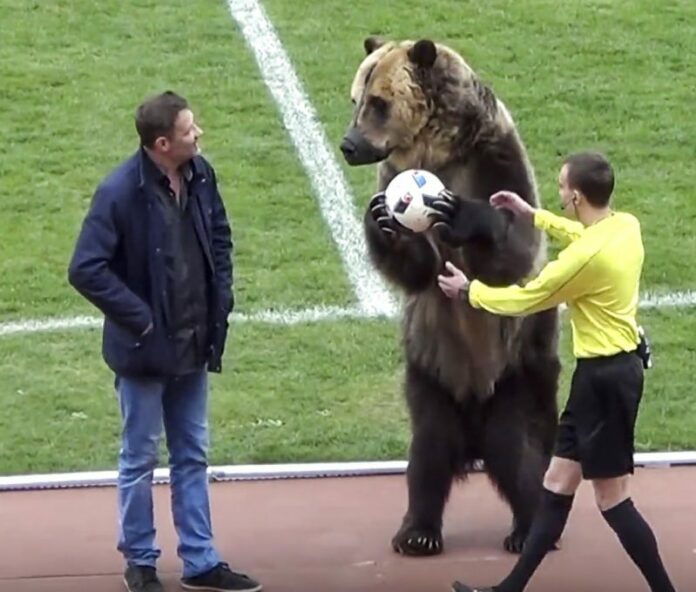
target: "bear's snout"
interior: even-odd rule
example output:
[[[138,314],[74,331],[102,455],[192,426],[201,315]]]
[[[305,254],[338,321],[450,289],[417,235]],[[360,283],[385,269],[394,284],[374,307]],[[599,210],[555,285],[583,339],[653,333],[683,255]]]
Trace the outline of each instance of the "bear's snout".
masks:
[[[340,149],[343,154],[345,159],[350,162],[351,157],[353,156],[356,150],[356,146],[352,140],[346,135],[340,145]]]
[[[387,155],[382,151],[374,147],[356,127],[351,127],[344,137],[340,145],[340,149],[347,163],[352,166],[371,164],[383,160]]]

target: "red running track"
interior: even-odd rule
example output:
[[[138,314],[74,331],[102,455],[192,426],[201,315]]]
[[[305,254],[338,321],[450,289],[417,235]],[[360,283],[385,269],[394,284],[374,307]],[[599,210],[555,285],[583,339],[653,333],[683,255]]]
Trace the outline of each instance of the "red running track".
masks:
[[[407,558],[391,552],[390,539],[398,526],[407,501],[404,475],[392,476],[223,482],[211,485],[214,530],[219,551],[230,564],[262,581],[267,592],[447,592],[452,579],[462,579],[474,584],[493,584],[507,572],[515,559],[500,548],[510,522],[510,514],[481,473],[454,488],[445,516],[445,553],[431,558]],[[115,548],[117,523],[115,487],[0,492],[0,592],[122,592],[122,560]],[[648,590],[641,577],[596,509],[590,484],[582,484],[562,541],[562,549],[548,556],[531,582],[528,592],[640,592]],[[696,592],[696,467],[638,468],[631,488],[634,501],[655,531],[666,564],[679,592]],[[158,568],[166,590],[177,590],[180,566],[170,514],[168,486],[154,486],[159,545],[163,552]]]

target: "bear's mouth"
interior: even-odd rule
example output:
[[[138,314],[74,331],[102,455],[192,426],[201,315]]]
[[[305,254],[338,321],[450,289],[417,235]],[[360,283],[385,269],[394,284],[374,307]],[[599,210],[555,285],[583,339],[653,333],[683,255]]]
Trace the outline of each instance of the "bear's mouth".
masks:
[[[351,127],[346,134],[341,142],[340,149],[347,163],[352,166],[364,165],[379,162],[387,158],[389,154],[389,150],[380,149],[371,144],[360,131],[357,127]]]

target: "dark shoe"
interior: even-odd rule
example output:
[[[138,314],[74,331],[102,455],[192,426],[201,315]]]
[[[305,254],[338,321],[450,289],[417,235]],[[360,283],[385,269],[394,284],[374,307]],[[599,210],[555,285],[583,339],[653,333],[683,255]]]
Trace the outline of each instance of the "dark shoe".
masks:
[[[457,581],[452,584],[452,592],[494,592],[493,588],[489,587],[477,588],[470,587]]]
[[[144,566],[128,566],[124,574],[124,581],[126,588],[129,592],[163,592],[163,587],[157,576],[155,568]]]
[[[216,592],[225,592],[229,591],[242,592],[260,592],[263,586],[246,575],[231,571],[226,563],[221,563],[207,572],[193,577],[182,578],[181,582],[181,586],[186,589],[195,590],[202,590]]]

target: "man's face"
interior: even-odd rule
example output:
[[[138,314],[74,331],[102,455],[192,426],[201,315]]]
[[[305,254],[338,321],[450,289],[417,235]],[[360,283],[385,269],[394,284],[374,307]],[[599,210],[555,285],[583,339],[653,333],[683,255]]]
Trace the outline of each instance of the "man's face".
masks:
[[[192,111],[188,109],[180,111],[175,122],[174,130],[168,138],[159,138],[157,144],[168,159],[179,166],[187,162],[201,151],[197,141],[203,133],[202,129],[196,125]]]
[[[558,179],[560,204],[562,208],[565,212],[572,203],[575,196],[573,191],[568,184],[568,165],[564,165],[561,169]]]

